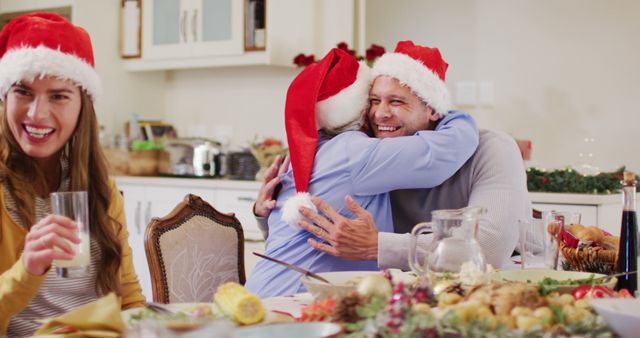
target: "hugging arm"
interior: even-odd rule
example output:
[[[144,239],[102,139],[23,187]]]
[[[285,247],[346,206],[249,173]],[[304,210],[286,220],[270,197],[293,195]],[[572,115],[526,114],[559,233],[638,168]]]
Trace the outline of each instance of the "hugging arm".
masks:
[[[341,215],[327,203],[316,197],[312,197],[312,202],[326,217],[314,212],[307,208],[301,208],[301,214],[314,223],[303,220],[299,224],[302,228],[312,233],[329,244],[326,244],[318,241],[312,237],[308,239],[308,244],[316,249],[338,257],[354,260],[376,260],[378,255],[378,231],[374,222],[372,215],[355,202],[350,196],[345,196],[346,207],[353,212],[356,218],[352,220]]]
[[[439,185],[452,175],[471,157],[478,145],[478,132],[475,122],[468,114],[460,112],[456,113],[452,112],[445,117],[434,131],[426,130],[419,131],[415,135],[381,139],[361,138],[347,144],[347,152],[352,155],[350,159],[351,174],[354,190],[357,195],[374,195],[400,189],[429,188]]]
[[[532,212],[526,185],[526,177],[523,164],[517,148],[512,138],[506,134],[492,132],[483,138],[471,165],[471,182],[462,182],[470,185],[469,206],[482,206],[487,208],[486,222],[480,223],[478,241],[489,263],[498,268],[502,267],[507,261],[517,242],[518,236],[517,220],[528,216]],[[377,231],[373,221],[367,222],[364,209],[356,205],[362,212],[356,213],[356,219],[347,219],[343,218],[329,226],[327,222],[318,222],[317,217],[323,217],[305,209],[303,214],[308,217],[313,217],[316,225],[302,222],[301,226],[328,242],[332,246],[345,246],[352,242],[346,235],[350,234],[342,228],[361,227],[363,233],[371,235],[371,231]],[[410,234],[382,233],[377,234],[377,255],[379,268],[408,268],[407,259]],[[339,256],[340,250],[331,250],[324,246],[311,242],[312,246],[318,250]],[[341,234],[341,241],[335,240],[336,234]],[[346,204],[353,211],[353,205]],[[315,227],[323,227],[322,232]],[[362,221],[368,226],[361,226]]]
[[[508,260],[517,243],[518,237],[518,230],[517,219],[522,218],[528,218],[531,212],[531,206],[526,185],[526,175],[521,156],[514,140],[508,134],[497,132],[486,132],[481,139],[481,144],[471,164],[471,182],[463,182],[470,185],[470,192],[467,205],[485,207],[487,211],[484,221],[480,223],[477,239],[489,264],[497,268],[502,267]],[[379,233],[379,247],[378,262],[380,268],[394,267],[399,268],[405,267],[409,240],[409,234]]]

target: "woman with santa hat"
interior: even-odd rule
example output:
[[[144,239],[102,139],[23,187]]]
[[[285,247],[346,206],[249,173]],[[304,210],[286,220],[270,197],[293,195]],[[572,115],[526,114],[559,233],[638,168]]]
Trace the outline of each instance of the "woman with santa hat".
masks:
[[[307,244],[308,239],[318,240],[318,236],[299,227],[301,206],[316,210],[309,195],[316,196],[326,201],[342,215],[351,216],[344,202],[344,196],[351,196],[372,215],[379,231],[393,232],[389,190],[436,187],[458,170],[474,152],[478,144],[478,131],[472,118],[467,113],[449,112],[450,102],[444,79],[447,66],[438,49],[419,46],[414,75],[429,93],[429,106],[420,102],[424,108],[410,116],[416,125],[433,123],[441,119],[435,130],[421,130],[410,136],[394,137],[382,139],[370,137],[360,130],[365,126],[365,114],[368,108],[371,77],[369,68],[341,49],[333,49],[320,61],[304,69],[293,81],[288,89],[285,108],[285,120],[291,165],[281,179],[282,187],[273,210],[269,215],[265,254],[314,272],[364,270],[377,270],[377,261],[356,261],[339,258],[317,250]],[[247,289],[263,297],[291,294],[304,291],[300,274],[266,260],[261,260],[252,271],[246,284]],[[385,127],[388,132],[394,131],[394,127]]]
[[[10,21],[0,33],[0,96],[4,110],[0,123],[0,335],[17,336],[31,336],[40,325],[37,320],[59,315],[114,291],[121,297],[123,309],[146,304],[133,265],[124,220],[123,199],[107,172],[106,161],[99,144],[99,132],[94,103],[100,93],[100,80],[94,66],[93,50],[88,33],[57,14],[41,12],[22,15]],[[50,214],[49,194],[61,191],[87,191],[89,203],[91,250],[90,266],[85,276],[70,278],[59,277],[51,266],[53,260],[71,259],[75,254],[69,243],[78,243],[74,222],[68,218]]]

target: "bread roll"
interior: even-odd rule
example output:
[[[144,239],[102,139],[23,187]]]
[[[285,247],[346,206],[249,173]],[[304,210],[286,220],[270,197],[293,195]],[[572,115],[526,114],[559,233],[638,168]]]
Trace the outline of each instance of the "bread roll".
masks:
[[[605,235],[602,230],[595,226],[590,226],[586,227],[576,224],[572,224],[566,227],[573,229],[572,234],[581,241],[586,242],[584,241],[589,241],[599,243]]]
[[[569,225],[565,225],[565,230],[570,232],[575,237],[577,237],[577,233],[583,230],[584,228],[584,226],[580,224],[567,224]]]
[[[617,250],[619,245],[619,237],[615,236],[605,236],[601,239],[600,243],[602,247],[608,250]]]

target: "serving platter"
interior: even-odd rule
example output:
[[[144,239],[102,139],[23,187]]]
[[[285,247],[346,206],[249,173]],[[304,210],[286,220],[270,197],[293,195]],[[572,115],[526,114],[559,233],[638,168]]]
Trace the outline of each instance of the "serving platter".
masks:
[[[518,270],[498,271],[493,274],[493,279],[501,281],[510,281],[525,282],[531,284],[537,284],[542,283],[545,278],[550,278],[558,282],[559,285],[555,286],[555,291],[562,293],[569,293],[577,286],[584,284],[591,284],[587,282],[591,280],[594,285],[603,284],[612,288],[616,285],[616,278],[611,279],[605,283],[603,282],[607,276],[603,274],[585,272],[567,271],[552,270],[546,269],[527,269],[525,270]]]

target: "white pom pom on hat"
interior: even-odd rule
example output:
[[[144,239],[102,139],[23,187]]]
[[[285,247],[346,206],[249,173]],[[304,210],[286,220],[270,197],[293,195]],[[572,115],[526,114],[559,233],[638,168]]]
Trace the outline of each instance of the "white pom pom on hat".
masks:
[[[317,212],[317,209],[313,203],[312,203],[310,194],[306,192],[300,192],[288,199],[284,204],[282,210],[282,214],[281,219],[289,224],[295,228],[299,228],[299,222],[302,218],[302,216],[299,212],[299,207],[305,207]]]
[[[371,82],[371,75],[369,67],[365,64],[360,62],[353,56],[340,49],[334,48],[318,62],[307,67],[294,79],[288,89],[285,107],[285,122],[289,151],[297,195],[286,201],[283,207],[283,220],[297,228],[300,217],[298,213],[299,206],[304,206],[316,209],[311,202],[308,192],[318,139],[318,130],[323,128],[331,130],[359,121],[363,123],[363,114],[368,104],[368,94]]]

